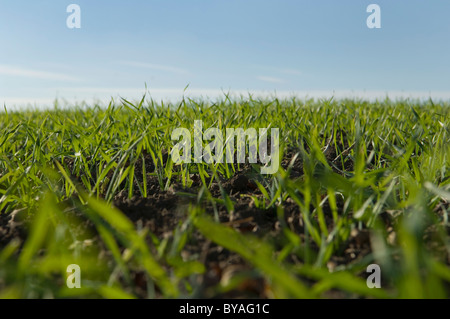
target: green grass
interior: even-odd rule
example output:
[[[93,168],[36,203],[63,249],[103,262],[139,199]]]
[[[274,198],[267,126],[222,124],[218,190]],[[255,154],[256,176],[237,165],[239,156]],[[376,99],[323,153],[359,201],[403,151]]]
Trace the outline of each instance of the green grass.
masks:
[[[20,220],[31,220],[24,237],[6,241],[0,237],[0,298],[65,298],[70,297],[101,298],[179,298],[204,296],[197,279],[207,271],[200,256],[183,257],[184,247],[198,235],[241,256],[259,277],[263,277],[273,298],[319,298],[329,296],[336,291],[347,297],[402,298],[450,298],[449,240],[450,162],[450,104],[442,102],[390,101],[371,102],[350,100],[309,101],[245,98],[215,102],[185,100],[175,105],[157,104],[144,98],[135,103],[124,100],[103,108],[99,106],[65,109],[5,111],[0,114],[0,218],[7,220],[13,215]],[[235,201],[221,186],[221,196],[214,196],[211,188],[213,182],[232,178],[241,165],[196,163],[177,165],[163,158],[174,145],[170,138],[173,129],[184,126],[192,132],[194,120],[203,120],[203,128],[280,128],[281,156],[292,151],[303,164],[300,176],[292,177],[295,161],[280,168],[276,174],[255,176],[258,191],[249,195],[255,207],[279,220],[280,236],[267,239],[267,234],[249,235],[218,221],[218,211],[224,207],[231,215],[236,213]],[[180,185],[186,189],[176,193],[190,203],[183,206],[184,218],[168,237],[155,236],[146,228],[132,223],[125,214],[110,204],[120,191],[130,197],[146,198],[151,196],[147,177],[157,178],[161,191],[173,191],[171,186]],[[343,255],[353,233],[368,230],[372,250],[362,258],[330,268],[332,259]],[[381,266],[382,289],[368,289],[364,278],[365,268],[373,262]],[[82,270],[82,289],[68,289],[65,284],[68,264],[79,264]],[[304,231],[299,233],[289,227],[283,217],[288,206],[296,206]],[[142,273],[147,283],[144,296],[137,288],[135,273]],[[228,291],[240,282],[231,282],[228,286],[220,283],[213,291]],[[202,186],[192,193],[193,173],[200,177]],[[149,172],[141,162],[151,156],[155,169]],[[93,223],[94,229],[83,228],[86,219]],[[327,149],[334,149],[333,159],[327,157]]]

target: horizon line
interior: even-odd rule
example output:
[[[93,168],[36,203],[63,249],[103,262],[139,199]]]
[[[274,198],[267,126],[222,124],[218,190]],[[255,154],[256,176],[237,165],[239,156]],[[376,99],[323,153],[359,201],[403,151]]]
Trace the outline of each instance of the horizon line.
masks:
[[[159,88],[144,90],[146,89],[128,88],[65,88],[57,90],[60,92],[53,97],[3,97],[0,102],[9,109],[28,107],[32,106],[43,108],[49,107],[54,105],[55,101],[62,102],[69,105],[84,104],[89,104],[90,102],[108,104],[110,101],[123,98],[129,100],[141,100],[144,94],[153,101],[159,100],[170,103],[180,101],[184,98],[196,99],[200,98],[210,101],[227,97],[234,98],[243,98],[251,96],[258,98],[273,98],[290,99],[295,98],[308,100],[309,99],[359,99],[372,101],[388,99],[395,100],[413,99],[416,100],[426,100],[430,99],[445,102],[450,101],[450,91],[414,91],[392,90],[278,90],[247,90],[241,89],[237,90],[215,89],[193,89]],[[63,96],[62,92],[66,92]]]

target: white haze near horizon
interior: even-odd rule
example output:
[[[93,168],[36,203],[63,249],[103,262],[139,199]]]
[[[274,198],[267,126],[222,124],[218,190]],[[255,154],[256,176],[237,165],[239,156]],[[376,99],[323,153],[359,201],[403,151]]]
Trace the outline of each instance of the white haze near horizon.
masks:
[[[427,100],[431,99],[435,102],[450,102],[450,91],[422,92],[392,91],[367,91],[345,90],[323,90],[301,91],[278,91],[258,90],[192,89],[143,89],[125,88],[121,89],[111,88],[68,88],[60,90],[53,96],[43,96],[38,98],[32,97],[1,97],[2,109],[13,110],[21,110],[29,108],[42,109],[53,108],[56,100],[59,107],[70,107],[84,105],[90,106],[97,105],[102,105],[106,106],[112,101],[120,103],[122,98],[131,102],[140,101],[145,94],[147,102],[151,100],[157,103],[176,103],[180,101],[184,98],[188,98],[196,100],[201,99],[208,101],[224,100],[228,95],[231,98],[268,98],[291,99],[295,97],[300,100],[314,99],[318,100],[323,99],[352,99],[372,101],[389,99],[394,101],[407,99],[414,100]]]

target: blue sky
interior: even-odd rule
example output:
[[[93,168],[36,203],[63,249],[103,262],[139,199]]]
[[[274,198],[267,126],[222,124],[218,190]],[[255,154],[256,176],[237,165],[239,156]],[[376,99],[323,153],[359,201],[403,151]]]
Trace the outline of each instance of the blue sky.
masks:
[[[187,94],[214,97],[223,91],[252,92],[259,94],[299,95],[317,96],[331,94],[341,96],[354,94],[366,97],[401,94],[450,99],[450,1],[388,0],[359,1],[355,0],[286,0],[282,1],[250,0],[192,0],[188,1],[154,0],[74,0],[70,1],[40,0],[0,0],[0,102],[8,105],[26,103],[47,103],[57,97],[72,100],[108,99],[119,95],[131,99],[138,98],[144,92],[146,83],[153,98],[175,98],[183,93],[183,88],[189,84]],[[67,7],[71,2],[81,6],[81,29],[70,29],[66,27]],[[368,29],[366,7],[373,2],[381,7],[381,29]]]

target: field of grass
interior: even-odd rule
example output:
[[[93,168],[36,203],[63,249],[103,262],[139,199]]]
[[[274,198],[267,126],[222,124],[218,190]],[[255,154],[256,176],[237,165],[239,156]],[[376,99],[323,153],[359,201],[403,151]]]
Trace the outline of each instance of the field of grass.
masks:
[[[96,106],[65,109],[2,111],[0,117],[0,298],[279,298],[450,298],[450,166],[450,104],[441,102],[390,101],[372,102],[349,100],[312,101],[249,98],[227,99],[215,103],[188,99],[171,106],[148,101],[111,103],[108,108]],[[275,175],[260,175],[260,164],[195,163],[175,165],[169,155],[172,148],[171,132],[179,126],[193,131],[194,120],[203,120],[203,128],[280,128],[280,168]],[[67,266],[75,263],[81,267],[81,289],[69,289],[66,284]],[[378,264],[381,270],[381,288],[369,288],[366,283],[369,264]]]

